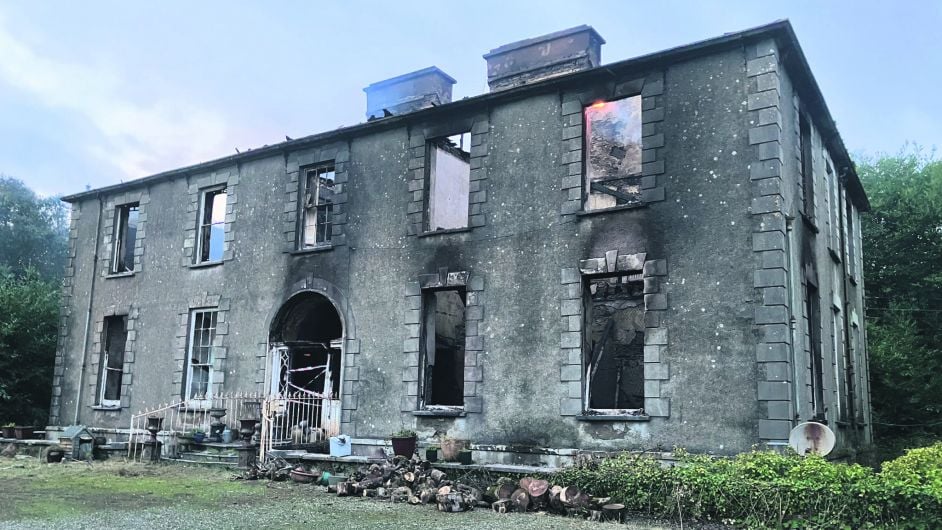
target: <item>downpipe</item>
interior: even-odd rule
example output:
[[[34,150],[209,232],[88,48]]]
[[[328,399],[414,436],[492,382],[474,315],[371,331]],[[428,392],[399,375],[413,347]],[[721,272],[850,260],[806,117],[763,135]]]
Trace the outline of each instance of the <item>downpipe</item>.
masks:
[[[97,267],[101,236],[101,225],[103,209],[102,199],[99,193],[97,197],[98,203],[98,210],[96,224],[94,252],[91,270],[92,274],[91,286],[89,292],[82,344],[82,361],[79,379],[76,391],[75,406],[72,425],[77,425],[79,420],[79,414],[83,393],[83,389],[86,384],[85,380],[88,358],[87,360],[88,342],[90,333],[95,287],[98,281],[97,274]]]

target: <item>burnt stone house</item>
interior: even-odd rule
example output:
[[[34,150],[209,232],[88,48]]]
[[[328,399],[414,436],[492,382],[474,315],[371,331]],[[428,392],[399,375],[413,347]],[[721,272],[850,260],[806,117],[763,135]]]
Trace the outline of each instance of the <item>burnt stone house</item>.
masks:
[[[367,122],[64,198],[73,208],[50,423],[123,429],[134,412],[159,403],[201,401],[221,392],[317,390],[338,405],[341,432],[352,435],[356,452],[382,444],[392,431],[413,428],[424,442],[443,435],[471,440],[477,462],[524,462],[589,451],[683,446],[692,451],[731,454],[758,444],[785,445],[792,426],[815,418],[832,426],[841,448],[850,452],[871,443],[859,212],[868,210],[868,200],[789,23],[784,21],[623,61],[601,65],[602,36],[586,25],[500,47],[485,55],[490,93],[451,102],[453,79],[434,66],[368,86]]]

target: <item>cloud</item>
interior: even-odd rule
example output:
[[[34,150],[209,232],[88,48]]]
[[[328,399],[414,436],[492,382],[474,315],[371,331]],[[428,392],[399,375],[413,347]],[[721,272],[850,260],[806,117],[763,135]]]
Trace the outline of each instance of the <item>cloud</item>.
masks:
[[[98,65],[82,64],[46,56],[32,48],[6,28],[0,16],[0,81],[29,94],[47,107],[73,112],[83,117],[101,134],[101,138],[82,146],[90,155],[116,167],[125,180],[141,177],[174,167],[211,159],[228,150],[227,122],[218,114],[185,101],[153,99],[148,101],[134,101],[133,82],[122,77],[120,72]]]

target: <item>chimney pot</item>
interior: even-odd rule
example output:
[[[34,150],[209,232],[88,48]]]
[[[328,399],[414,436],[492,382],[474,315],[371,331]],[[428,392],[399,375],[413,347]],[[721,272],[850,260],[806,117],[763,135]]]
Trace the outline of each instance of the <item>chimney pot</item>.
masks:
[[[374,83],[363,89],[367,96],[367,119],[383,118],[389,115],[399,115],[429,107],[449,103],[452,97],[452,87],[457,81],[435,66],[423,69]]]
[[[487,65],[488,86],[492,92],[522,85],[599,66],[601,62],[601,45],[606,42],[591,26],[582,25],[568,29],[529,39],[519,41],[501,46],[484,55]]]

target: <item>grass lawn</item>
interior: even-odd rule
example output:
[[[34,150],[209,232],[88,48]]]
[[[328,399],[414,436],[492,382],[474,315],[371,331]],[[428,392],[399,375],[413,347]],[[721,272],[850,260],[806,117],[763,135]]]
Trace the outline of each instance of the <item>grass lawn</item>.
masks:
[[[584,529],[667,528],[641,523],[625,525],[592,523],[584,520],[539,514],[518,514],[498,515],[483,509],[457,514],[441,513],[431,506],[412,506],[362,498],[342,498],[327,494],[322,487],[284,483],[232,480],[233,473],[224,470],[178,465],[154,466],[114,462],[43,464],[32,458],[21,460],[0,459],[0,528],[127,528],[132,530],[155,527],[172,528],[300,528],[321,527],[325,528],[466,529]]]

